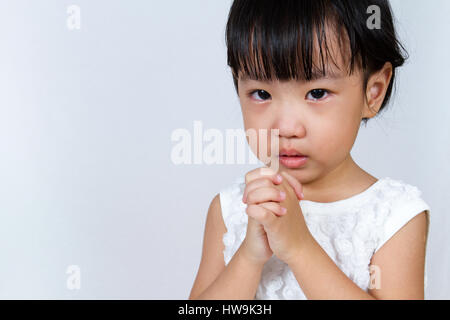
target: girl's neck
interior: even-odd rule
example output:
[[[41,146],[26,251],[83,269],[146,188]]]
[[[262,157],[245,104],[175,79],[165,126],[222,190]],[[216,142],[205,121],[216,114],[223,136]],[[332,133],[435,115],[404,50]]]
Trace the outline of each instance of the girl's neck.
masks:
[[[336,168],[325,176],[313,181],[307,183],[303,183],[303,192],[306,200],[318,202],[333,202],[348,198],[360,193],[367,189],[377,181],[378,179],[369,174],[357,165],[349,154],[347,158]]]

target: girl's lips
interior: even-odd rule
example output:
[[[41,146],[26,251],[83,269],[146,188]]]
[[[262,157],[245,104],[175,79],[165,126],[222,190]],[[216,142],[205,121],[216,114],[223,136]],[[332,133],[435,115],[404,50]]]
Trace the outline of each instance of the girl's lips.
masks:
[[[281,148],[279,151],[279,155],[282,156],[305,156],[306,158],[306,155],[302,154],[295,149],[291,148],[292,149]]]
[[[280,161],[281,164],[289,168],[297,168],[303,166],[307,161],[308,157],[306,156],[284,156],[280,155],[279,157]]]

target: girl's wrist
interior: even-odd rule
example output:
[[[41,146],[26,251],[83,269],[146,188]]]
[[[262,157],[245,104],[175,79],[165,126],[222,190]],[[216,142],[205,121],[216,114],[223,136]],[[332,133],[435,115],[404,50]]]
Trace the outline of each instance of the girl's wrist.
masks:
[[[265,259],[263,260],[254,258],[251,254],[249,254],[244,240],[241,245],[238,249],[237,253],[242,259],[246,261],[246,263],[258,269],[262,269],[264,265],[269,259]]]
[[[310,237],[306,237],[302,242],[302,245],[298,247],[295,254],[294,254],[290,260],[284,262],[291,268],[300,262],[308,256],[310,252],[310,250],[314,248],[315,240],[311,234]]]

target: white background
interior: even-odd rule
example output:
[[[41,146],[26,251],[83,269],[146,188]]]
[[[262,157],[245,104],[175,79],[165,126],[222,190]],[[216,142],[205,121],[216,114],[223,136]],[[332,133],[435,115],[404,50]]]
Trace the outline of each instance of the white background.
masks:
[[[74,0],[9,1],[1,0],[0,8],[0,299],[187,299],[200,261],[205,218],[212,197],[236,178],[255,167],[250,165],[173,165],[170,156],[172,147],[171,134],[176,128],[185,128],[193,133],[193,120],[201,120],[205,129],[243,128],[240,108],[226,61],[224,34],[230,0],[152,1]],[[428,282],[426,297],[430,299],[450,299],[450,253],[448,249],[450,224],[448,204],[450,150],[449,109],[450,33],[450,2],[446,0],[422,1],[392,0],[399,35],[410,53],[410,59],[399,72],[396,91],[386,112],[361,129],[352,154],[359,165],[378,178],[388,176],[419,187],[432,210],[427,260]],[[81,30],[67,29],[67,6],[77,4],[81,10]],[[72,264],[81,268],[81,289],[68,290],[66,270]]]

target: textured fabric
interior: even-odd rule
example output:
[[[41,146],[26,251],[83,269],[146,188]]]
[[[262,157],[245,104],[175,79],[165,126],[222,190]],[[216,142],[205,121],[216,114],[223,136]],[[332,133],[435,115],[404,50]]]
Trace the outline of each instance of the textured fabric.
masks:
[[[370,285],[370,261],[373,254],[413,217],[425,210],[429,212],[429,206],[421,197],[421,192],[417,187],[387,177],[378,180],[366,190],[350,198],[328,203],[322,203],[305,200],[299,202],[308,228],[315,239],[336,264],[354,283],[367,292]],[[220,198],[222,213],[227,232],[223,235],[224,251],[224,260],[227,265],[245,238],[247,226],[248,217],[245,211],[246,207],[242,200],[245,183],[244,177],[239,177],[229,186],[220,191]],[[307,299],[289,266],[274,255],[264,265],[260,282],[254,299]]]

